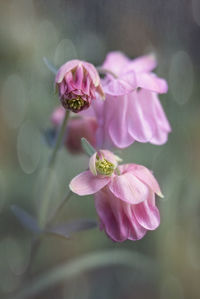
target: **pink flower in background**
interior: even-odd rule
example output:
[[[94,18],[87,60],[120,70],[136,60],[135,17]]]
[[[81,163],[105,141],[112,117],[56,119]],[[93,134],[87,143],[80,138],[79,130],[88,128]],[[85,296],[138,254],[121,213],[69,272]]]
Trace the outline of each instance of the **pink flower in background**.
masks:
[[[90,157],[89,170],[82,173],[77,176],[71,181],[69,186],[72,191],[80,196],[85,195],[94,194],[96,208],[100,221],[100,229],[104,230],[107,235],[114,241],[118,242],[122,242],[128,239],[131,240],[139,240],[145,235],[148,230],[154,230],[159,226],[160,220],[160,215],[155,203],[155,194],[162,196],[160,188],[156,180],[151,172],[143,166],[135,164],[128,164],[117,166],[119,159],[109,151],[101,150]]]
[[[125,55],[119,52],[110,52],[107,56],[101,68],[114,72],[117,78],[108,73],[102,81],[103,89],[106,95],[106,102],[101,102],[97,99],[91,107],[98,122],[99,127],[97,131],[98,143],[98,147],[113,147],[124,148],[130,146],[134,141],[143,142],[148,142],[159,145],[163,144],[167,141],[168,135],[171,130],[170,126],[159,100],[158,93],[167,93],[167,84],[165,80],[157,77],[151,70],[156,67],[156,61],[155,56],[151,55],[143,56],[132,60],[128,59]]]
[[[75,117],[70,119],[67,126],[66,130],[66,134],[65,138],[64,143],[66,147],[70,152],[74,154],[81,153],[82,151],[81,138],[83,137],[87,139],[90,144],[94,147],[96,146],[96,140],[97,122],[95,118],[94,117],[86,116],[79,115],[79,117]],[[51,117],[51,120],[55,127],[59,127],[61,124],[64,118],[65,114],[65,110],[62,106],[55,109]]]
[[[65,109],[70,110],[76,113],[88,108],[92,100],[96,98],[96,91],[104,98],[104,94],[101,85],[99,76],[97,71],[93,65],[87,62],[78,60],[71,60],[60,67],[57,73],[55,80],[55,85],[59,92],[59,96],[62,104]]]

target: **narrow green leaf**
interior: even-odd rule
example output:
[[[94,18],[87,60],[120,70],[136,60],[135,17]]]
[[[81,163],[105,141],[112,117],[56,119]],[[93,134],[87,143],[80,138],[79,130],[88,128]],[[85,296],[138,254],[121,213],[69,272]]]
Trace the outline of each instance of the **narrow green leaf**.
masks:
[[[54,74],[57,74],[57,70],[53,64],[45,57],[43,57],[43,60],[48,69]]]
[[[92,146],[87,140],[87,139],[83,137],[84,138],[81,138],[82,147],[85,153],[90,157],[97,151],[92,147]]]

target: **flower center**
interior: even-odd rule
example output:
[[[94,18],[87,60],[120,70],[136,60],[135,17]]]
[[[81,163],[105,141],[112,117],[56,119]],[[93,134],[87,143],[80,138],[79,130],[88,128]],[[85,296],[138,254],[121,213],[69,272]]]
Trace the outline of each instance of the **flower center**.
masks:
[[[96,168],[99,174],[105,175],[109,175],[108,176],[112,174],[114,172],[115,166],[110,162],[105,159],[100,160],[100,159],[97,158],[96,164]]]
[[[67,106],[69,107],[66,107],[74,112],[77,112],[81,110],[86,104],[86,100],[85,102],[81,97],[76,97],[78,98],[75,98],[67,100]]]

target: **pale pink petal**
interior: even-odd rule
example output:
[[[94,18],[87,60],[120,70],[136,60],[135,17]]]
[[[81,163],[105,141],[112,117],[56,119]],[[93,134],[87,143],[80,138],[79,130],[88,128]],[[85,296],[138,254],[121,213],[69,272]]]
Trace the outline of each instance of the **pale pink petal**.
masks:
[[[117,97],[107,96],[105,103],[105,110],[107,113],[105,116],[104,124],[105,128],[105,134],[109,134],[110,139],[115,146],[119,148],[129,147],[128,146],[134,142],[133,138],[130,134],[128,130],[128,122],[127,115],[129,112],[127,111],[129,103],[129,99],[127,95],[125,96]]]
[[[148,187],[137,178],[130,172],[128,172],[121,175],[112,177],[112,178],[108,186],[110,190],[115,196],[124,201],[130,204],[137,204],[147,199],[148,193],[149,195],[148,188]]]
[[[166,80],[162,79],[163,78],[158,78],[155,74],[149,73],[151,74],[145,73],[137,73],[136,76],[138,88],[139,87],[155,92],[160,93],[166,93],[168,89],[167,83]]]
[[[163,197],[162,193],[160,189],[160,187],[157,181],[150,170],[145,167],[141,165],[135,164],[129,164],[129,171],[131,171],[134,175],[148,186],[150,187],[153,192],[162,197]]]
[[[151,204],[150,201],[147,200],[137,205],[132,206],[133,211],[136,218],[139,224],[145,228],[145,229],[152,230],[156,229],[159,226],[160,222],[160,214],[158,208],[154,205]]]
[[[123,205],[124,211],[129,221],[129,225],[128,223],[129,229],[129,234],[128,239],[134,241],[139,240],[144,237],[145,233],[146,235],[147,230],[139,224],[132,210],[132,205],[126,204]]]
[[[114,197],[112,193],[106,188],[95,194],[95,205],[99,218],[100,218],[101,228],[105,230],[106,234],[114,241],[118,242],[122,242],[126,240],[128,238],[129,230],[129,225],[128,220],[124,213],[123,208],[123,207],[120,200]]]
[[[74,87],[77,89],[81,90],[82,88],[82,84],[84,76],[83,69],[82,65],[78,65],[76,69],[75,78]]]
[[[97,175],[96,166],[96,159],[97,153],[95,153],[90,157],[89,162],[89,168],[93,175],[96,176]]]
[[[128,106],[126,118],[126,122],[128,127],[128,132],[132,139],[136,140],[139,142],[148,142],[152,139],[155,129],[154,112],[152,103],[151,103],[147,97],[142,97],[139,92],[135,91],[128,95]]]
[[[103,87],[105,94],[111,95],[114,96],[120,96],[125,95],[129,93],[135,89],[136,85],[132,86],[129,83],[122,79],[121,78],[119,79],[112,78],[107,84],[103,86]]]
[[[53,125],[58,126],[61,124],[64,118],[66,112],[65,112],[66,110],[61,106],[59,107],[57,107],[53,112],[51,116],[51,121]]]
[[[123,54],[123,53],[116,51],[115,51],[107,54],[106,58],[102,66],[102,68],[110,70],[117,75],[119,75],[124,69],[128,64],[130,60],[130,59]]]
[[[86,195],[93,194],[100,190],[101,189],[106,185],[107,185],[110,180],[110,177],[98,178],[100,177],[94,176],[90,171],[86,171],[73,178],[71,181],[69,185],[70,190],[75,193],[82,196],[82,195]]]
[[[84,67],[87,71],[89,75],[92,80],[95,87],[97,87],[100,83],[100,78],[98,73],[96,69],[93,65],[89,63],[84,61],[83,64]]]
[[[61,83],[61,82],[66,74],[67,73],[73,69],[80,63],[82,62],[79,60],[72,60],[68,62],[61,66],[58,71],[55,79],[55,83]]]
[[[141,181],[145,184],[154,192],[158,195],[158,196],[163,197],[160,187],[157,181],[150,170],[145,167],[141,165],[130,163],[132,164],[129,164],[119,165],[119,169],[121,174],[128,173],[126,172],[131,173],[135,176]]]
[[[151,93],[150,98],[151,96],[151,99],[154,104],[154,112],[156,123],[156,125],[153,137],[151,140],[151,143],[159,145],[163,144],[167,141],[168,137],[168,135],[171,131],[171,127],[167,118],[160,102],[156,93]]]
[[[131,69],[135,71],[136,72],[150,72],[157,66],[157,62],[156,57],[154,54],[148,54],[150,55],[146,55],[136,58],[130,62],[128,66],[127,65],[127,70]]]

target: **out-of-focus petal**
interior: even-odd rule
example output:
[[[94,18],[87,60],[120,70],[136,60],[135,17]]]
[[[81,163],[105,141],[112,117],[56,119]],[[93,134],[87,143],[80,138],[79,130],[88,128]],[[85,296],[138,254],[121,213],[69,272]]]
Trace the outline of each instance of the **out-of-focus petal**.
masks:
[[[121,78],[119,79],[112,78],[105,86],[104,84],[104,90],[105,94],[111,95],[114,96],[120,96],[125,95],[129,93],[135,89],[135,86],[131,86],[129,83],[122,79]]]
[[[151,140],[152,145],[153,144],[160,145],[165,144],[168,138],[168,135],[171,131],[171,127],[167,118],[160,102],[156,93],[151,93],[151,94],[149,97],[153,103],[154,107],[154,114],[156,122],[156,124],[154,134]]]
[[[154,112],[152,103],[151,103],[147,97],[143,98],[140,96],[140,92],[135,91],[128,95],[128,107],[127,112],[126,121],[128,128],[128,132],[131,137],[132,135],[132,139],[136,140],[139,142],[148,142],[151,140],[154,133],[155,128],[154,119]]]
[[[107,98],[105,102],[105,110],[107,111],[107,115],[105,115],[105,124],[104,122],[105,130],[105,134],[109,134],[110,139],[115,146],[119,148],[121,148],[128,147],[132,142],[133,144],[133,137],[129,134],[128,127],[127,115],[128,103],[129,101],[128,96],[124,96],[118,97],[107,96]]]
[[[64,108],[61,106],[59,107],[57,107],[53,112],[51,116],[51,121],[53,125],[58,126],[61,124],[64,118],[65,114],[66,113]]]
[[[141,202],[146,200],[148,195],[148,187],[130,172],[128,172],[121,175],[112,177],[112,178],[108,186],[111,192],[118,198],[130,204],[136,204],[141,203]]]
[[[129,63],[130,59],[127,57],[122,53],[118,51],[115,51],[108,53],[102,66],[102,68],[110,70],[117,75],[119,75],[123,70],[125,66]]]
[[[166,93],[168,89],[168,86],[166,80],[162,79],[163,78],[159,78],[154,74],[150,73],[137,73],[136,75],[137,83],[138,87],[146,89],[154,92],[161,93]]]
[[[134,70],[136,72],[150,72],[157,66],[157,62],[155,54],[148,54],[150,55],[146,55],[138,57],[131,61],[127,67],[127,71],[130,70]]]
[[[85,171],[72,179],[69,185],[70,190],[75,193],[81,196],[83,195],[87,195],[96,193],[106,185],[107,185],[110,180],[110,177],[98,178],[100,177],[95,176],[89,171]]]

